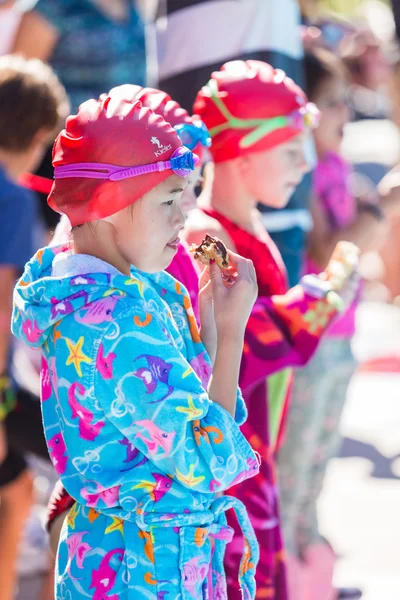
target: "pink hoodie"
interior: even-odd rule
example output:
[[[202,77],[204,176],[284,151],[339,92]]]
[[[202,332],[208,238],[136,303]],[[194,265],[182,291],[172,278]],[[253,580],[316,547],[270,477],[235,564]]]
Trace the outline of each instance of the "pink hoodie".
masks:
[[[199,287],[199,277],[200,273],[198,265],[192,259],[188,249],[188,245],[184,242],[182,240],[178,247],[177,253],[168,268],[166,269],[168,273],[174,277],[180,282],[184,284],[190,296],[195,316],[198,323],[199,323],[198,291]]]

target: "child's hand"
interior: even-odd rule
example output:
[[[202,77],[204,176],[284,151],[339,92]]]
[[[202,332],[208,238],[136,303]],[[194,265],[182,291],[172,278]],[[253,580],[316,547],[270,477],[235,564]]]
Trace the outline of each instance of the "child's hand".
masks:
[[[218,337],[235,337],[243,335],[245,328],[258,293],[256,273],[252,261],[229,251],[230,266],[225,270],[221,271],[215,263],[210,266],[210,271],[212,295],[215,321]]]
[[[360,287],[360,283],[361,277],[358,271],[359,270],[355,270],[345,283],[342,289],[337,293],[342,299],[344,303],[344,310],[347,310],[352,304],[356,298],[358,292]]]
[[[343,301],[344,304],[343,309],[344,312],[350,307],[356,298],[358,292],[360,287],[361,276],[357,268],[355,268],[345,281],[340,289],[336,289],[335,292]],[[319,278],[325,281],[328,281],[327,274],[323,272],[319,274]]]

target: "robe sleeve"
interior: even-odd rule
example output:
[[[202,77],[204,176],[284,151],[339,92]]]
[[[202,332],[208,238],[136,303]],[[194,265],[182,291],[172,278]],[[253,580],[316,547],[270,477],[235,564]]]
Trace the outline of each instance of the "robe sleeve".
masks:
[[[212,401],[197,375],[154,314],[145,327],[136,325],[133,313],[129,313],[118,321],[120,333],[117,339],[109,339],[105,333],[100,344],[101,359],[112,365],[112,378],[108,367],[102,375],[102,369],[96,369],[94,376],[94,393],[108,420],[145,456],[160,470],[186,487],[202,492],[222,491],[258,472],[258,460],[252,449],[240,431],[238,424],[224,408]],[[238,392],[238,418],[244,418],[243,400]]]
[[[306,364],[315,352],[322,336],[341,312],[342,302],[337,293],[331,292],[321,298],[317,298],[306,292],[302,285],[297,285],[282,296],[259,297],[253,308],[246,330],[243,358],[241,367],[240,386],[244,391],[256,385],[267,377],[289,367],[297,367]]]

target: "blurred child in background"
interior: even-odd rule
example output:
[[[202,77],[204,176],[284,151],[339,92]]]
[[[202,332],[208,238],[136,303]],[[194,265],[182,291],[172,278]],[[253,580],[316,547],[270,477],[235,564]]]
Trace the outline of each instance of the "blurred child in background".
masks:
[[[12,303],[12,289],[28,258],[43,242],[35,197],[27,190],[18,185],[17,180],[23,172],[35,169],[41,159],[46,147],[53,138],[65,115],[68,105],[64,89],[51,69],[38,60],[26,61],[18,57],[5,56],[0,59],[0,227],[0,420],[0,506],[0,600],[12,600],[16,581],[15,573],[18,545],[24,522],[32,506],[33,498],[32,479],[25,460],[26,451],[48,458],[42,425],[39,397],[18,385],[11,374],[13,346],[10,330]]]
[[[355,301],[331,328],[308,365],[296,373],[286,439],[278,458],[284,538],[289,558],[289,581],[293,597],[297,600],[322,600],[334,598],[332,579],[335,554],[319,533],[316,505],[329,459],[335,455],[340,440],[339,423],[349,384],[356,367],[351,348],[351,340],[355,330],[355,313],[357,304]],[[313,132],[319,161],[313,175],[313,193],[311,204],[314,226],[309,238],[308,260],[305,268],[308,273],[315,273],[326,267],[336,243],[342,239],[353,242],[363,251],[374,248],[380,236],[383,215],[378,205],[369,198],[357,202],[350,185],[350,167],[339,154],[346,124],[349,120],[350,114],[346,104],[347,74],[342,62],[327,50],[319,49],[305,56],[307,94],[321,111],[320,126]]]
[[[257,573],[257,598],[286,599],[287,595],[284,555],[280,528],[279,499],[275,471],[275,453],[283,439],[292,379],[292,367],[304,364],[313,354],[323,333],[338,313],[335,295],[321,289],[323,282],[318,276],[312,277],[312,286],[306,286],[305,281],[288,291],[286,270],[278,250],[265,230],[257,202],[276,208],[284,207],[308,168],[305,152],[305,141],[310,129],[318,124],[318,110],[309,103],[305,94],[284,72],[260,61],[229,61],[218,71],[212,73],[210,80],[198,93],[193,110],[206,124],[213,142],[210,150],[214,160],[212,180],[203,192],[200,205],[206,215],[214,219],[214,226],[202,229],[187,221],[185,231],[187,241],[199,244],[206,233],[216,236],[254,262],[258,279],[259,295],[247,326],[240,381],[250,416],[243,429],[247,439],[255,441],[262,460],[259,474],[253,484],[247,482],[232,492],[246,504],[260,544],[260,561]],[[227,554],[230,600],[240,598],[240,592],[234,580],[240,554],[240,538],[236,537]]]

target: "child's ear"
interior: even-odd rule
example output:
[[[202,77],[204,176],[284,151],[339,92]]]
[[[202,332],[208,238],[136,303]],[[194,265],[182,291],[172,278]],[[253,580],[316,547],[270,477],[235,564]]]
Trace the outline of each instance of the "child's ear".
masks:
[[[114,222],[113,215],[106,217],[102,217],[102,219],[101,220],[114,226],[115,223]]]

